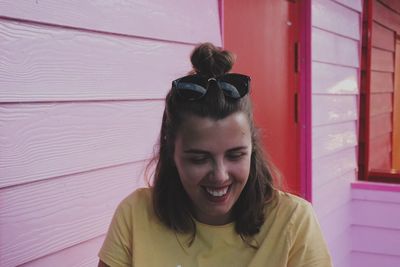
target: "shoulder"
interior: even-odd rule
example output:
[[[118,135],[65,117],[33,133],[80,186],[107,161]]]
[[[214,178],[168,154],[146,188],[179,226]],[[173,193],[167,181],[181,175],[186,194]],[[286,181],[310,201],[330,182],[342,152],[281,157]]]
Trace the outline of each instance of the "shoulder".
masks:
[[[122,200],[119,204],[115,212],[115,216],[120,217],[124,217],[131,220],[134,218],[137,218],[147,214],[152,211],[152,206],[151,201],[152,199],[151,194],[151,188],[138,188],[133,192]]]
[[[331,262],[328,250],[317,219],[312,206],[309,202],[299,197],[292,194],[276,190],[274,198],[266,205],[266,220],[263,226],[260,235],[260,241],[264,240],[268,238],[272,239],[274,244],[274,251],[279,245],[280,250],[287,254],[281,256],[287,258],[288,262],[285,266],[307,267],[324,266],[331,266]]]
[[[273,199],[271,202],[267,203],[267,209],[271,212],[277,212],[282,215],[285,214],[290,217],[296,216],[300,214],[306,214],[313,213],[313,209],[310,203],[306,200],[298,196],[285,192],[277,190]]]
[[[150,201],[151,201],[151,194],[152,189],[150,188],[139,188],[137,189],[129,195],[123,199],[119,205],[122,206],[134,206],[146,203]]]
[[[278,192],[277,195],[278,208],[280,212],[286,215],[286,219],[287,225],[289,229],[289,239],[291,243],[295,243],[295,239],[314,239],[316,236],[318,240],[322,240],[322,234],[320,230],[320,226],[311,203],[299,197],[289,193],[282,192]],[[307,237],[309,236],[313,238]]]
[[[281,227],[286,229],[285,232],[287,232],[289,236],[298,230],[300,225],[305,224],[314,224],[318,222],[314,213],[312,205],[308,201],[289,193],[280,191],[276,191],[273,200],[266,204],[266,218],[265,225],[268,227]]]

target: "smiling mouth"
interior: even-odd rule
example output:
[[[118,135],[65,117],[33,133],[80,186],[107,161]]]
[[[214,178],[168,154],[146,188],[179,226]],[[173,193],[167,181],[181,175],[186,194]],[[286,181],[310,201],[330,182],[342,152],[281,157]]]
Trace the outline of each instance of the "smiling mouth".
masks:
[[[214,202],[215,201],[222,201],[226,198],[230,191],[231,185],[228,186],[219,188],[203,186],[204,192],[205,190],[207,197],[208,195],[208,199]]]

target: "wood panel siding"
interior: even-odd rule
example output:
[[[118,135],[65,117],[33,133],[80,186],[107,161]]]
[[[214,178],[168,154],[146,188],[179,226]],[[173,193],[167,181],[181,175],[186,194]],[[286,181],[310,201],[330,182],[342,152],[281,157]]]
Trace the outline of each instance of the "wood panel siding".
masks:
[[[400,247],[400,233],[398,229],[386,229],[371,227],[358,226],[352,228],[352,235],[359,237],[354,239],[353,244],[355,248],[359,251],[363,251],[367,252],[371,254],[384,254],[392,256],[400,257],[400,253],[398,248]],[[376,242],[369,242],[373,240]],[[378,246],[375,244],[381,244]],[[386,244],[383,247],[382,244]]]
[[[390,116],[393,109],[392,94],[390,93],[376,93],[371,97],[371,101],[370,105],[371,111],[370,115],[371,117],[376,115],[385,114],[386,114]]]
[[[104,236],[100,236],[98,237],[70,247],[49,255],[50,256],[40,258],[26,263],[19,266],[22,267],[42,267],[46,266],[69,267],[73,266],[80,267],[92,267],[97,266],[98,262],[98,258],[97,254],[101,247],[102,243],[104,239]]]
[[[2,102],[41,101],[124,100],[164,98],[173,78],[184,75],[190,68],[190,63],[187,59],[194,46],[139,38],[108,35],[47,26],[41,26],[0,20],[0,36],[8,36],[0,39],[0,48],[3,52],[0,81],[0,98]]]
[[[371,91],[372,93],[385,92],[393,92],[394,81],[393,80],[393,74],[389,72],[371,72]]]
[[[390,114],[388,113],[383,113],[383,114],[372,117],[371,118],[371,124],[375,125],[375,127],[371,128],[370,132],[370,136],[371,138],[375,138],[383,134],[389,133],[391,132],[392,124],[392,118]]]
[[[387,7],[400,14],[400,2],[396,0],[380,0],[381,3]]]
[[[391,169],[392,146],[393,102],[395,67],[395,40],[396,32],[400,31],[400,16],[387,6],[376,0],[373,1],[372,26],[371,41],[372,45],[371,54],[371,68],[370,109],[369,120],[370,118],[369,129],[370,133],[369,160],[369,170],[387,170]],[[380,118],[386,118],[382,122]],[[388,124],[388,118],[390,118],[390,124]]]
[[[312,19],[312,157],[313,203],[332,255],[334,266],[350,267],[351,261],[350,257],[351,248],[349,239],[351,228],[349,216],[351,199],[350,183],[355,180],[357,167],[356,152],[357,147],[358,103],[359,88],[361,21],[362,1],[335,0],[312,0]]]
[[[371,43],[372,41],[372,46],[378,48],[389,51],[394,51],[395,49],[395,41],[394,43],[395,36],[395,32],[383,26],[376,22],[373,22],[372,27],[372,31],[374,34],[374,38],[372,38]]]
[[[394,55],[393,51],[387,51],[376,48],[373,47],[371,53],[372,53],[371,58],[371,70],[374,71],[393,73],[394,69]]]
[[[397,13],[383,5],[380,0],[373,0],[373,20],[379,23],[387,28],[392,30],[396,32],[400,32],[400,17]]]
[[[313,149],[312,153],[314,159],[340,151],[357,145],[356,126],[355,121],[351,122],[341,123],[330,125],[318,126],[313,128]]]
[[[145,181],[142,176],[144,166],[142,161],[129,164],[66,176],[23,185],[4,188],[0,191],[0,217],[1,233],[0,246],[2,266],[15,266],[62,250],[102,235],[106,232],[111,217],[118,203],[137,187],[145,185]]]
[[[315,203],[322,203],[324,204],[315,205],[314,207],[317,213],[322,219],[326,219],[327,217],[331,217],[332,212],[339,208],[345,208],[346,205],[350,204],[351,195],[350,184],[354,180],[355,174],[354,170],[352,170],[347,173],[341,175],[337,177],[328,183],[323,185],[318,188],[314,195],[314,199]]]
[[[153,151],[153,145],[157,139],[161,121],[161,116],[163,105],[162,101],[102,102],[81,103],[15,104],[0,105],[0,128],[3,136],[0,140],[0,167],[4,176],[0,181],[0,187],[13,186],[20,184],[77,173],[148,159]],[[138,140],[148,140],[145,142],[138,142]]]
[[[351,266],[375,267],[377,266],[394,267],[398,267],[400,263],[399,261],[399,257],[385,254],[369,253],[366,252],[352,251],[351,260]]]
[[[327,63],[313,62],[312,67],[312,89],[314,94],[348,94],[357,95],[359,90],[358,83],[358,68],[346,67],[340,66]]]
[[[369,163],[372,169],[385,170],[389,170],[391,167],[391,159],[392,145],[392,141],[391,128],[388,132],[371,139],[370,140],[370,148],[374,153],[370,153],[370,163]]]
[[[395,64],[394,84],[393,89],[394,87],[393,94],[393,130],[392,147],[394,148],[392,152],[392,163],[391,167],[396,170],[400,170],[400,38],[397,38],[396,41]]]
[[[313,184],[316,188],[318,188],[333,180],[337,179],[337,177],[340,177],[346,173],[357,170],[356,150],[355,147],[349,147],[351,148],[344,149],[336,153],[320,157],[313,160],[312,172],[312,176],[319,179],[314,179]]]
[[[336,3],[329,0],[314,0],[312,6],[313,20],[314,18],[313,26],[324,29],[324,30],[334,32],[341,35],[358,40],[360,39],[360,22],[358,12],[350,9],[344,6],[336,4]],[[324,10],[329,10],[329,12],[324,12]],[[333,20],[337,23],[332,23]]]
[[[334,2],[339,3],[347,7],[359,12],[360,14],[362,11],[362,0],[334,0]]]
[[[322,30],[318,28],[312,28],[312,42],[313,46],[312,53],[312,59],[315,61],[340,65],[350,67],[354,67],[358,68],[360,63],[359,60],[359,42],[352,39],[346,38],[333,33]],[[326,51],[330,51],[330,53],[326,53]]]
[[[194,44],[207,40],[221,46],[220,20],[218,9],[218,1],[214,0],[193,1],[177,0],[170,2],[161,0],[143,1],[92,1],[88,0],[78,1],[61,0],[57,1],[24,1],[2,0],[0,4],[0,16],[8,18],[61,26],[108,33],[142,37],[148,39],[157,39]]]
[[[357,104],[357,98],[353,95],[315,95],[313,103],[313,109],[319,111],[312,114],[312,122],[314,126],[320,125],[331,124],[356,120],[358,115]]]
[[[0,267],[21,266],[27,267],[46,266],[97,266],[97,255],[115,208],[122,199],[138,187],[145,186],[144,167],[153,151],[159,132],[165,96],[171,85],[171,80],[186,74],[192,68],[189,59],[190,53],[197,43],[209,41],[219,46],[222,44],[218,0],[210,0],[193,2],[181,0],[173,1],[116,1],[7,1],[0,2],[0,48],[1,52],[0,83]]]
[[[353,241],[352,246],[352,259],[354,266],[358,266],[373,267],[377,266],[396,267],[400,265],[400,241],[400,216],[398,211],[400,208],[400,195],[398,190],[394,191],[370,190],[358,188],[352,188],[352,237]]]

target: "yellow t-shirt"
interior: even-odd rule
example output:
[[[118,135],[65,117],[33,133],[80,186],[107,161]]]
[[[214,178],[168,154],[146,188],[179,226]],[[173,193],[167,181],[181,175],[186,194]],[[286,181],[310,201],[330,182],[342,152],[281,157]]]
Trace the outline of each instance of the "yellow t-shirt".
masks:
[[[234,230],[234,223],[221,226],[208,225],[196,222],[197,230],[195,240],[191,246],[187,245],[191,235],[178,234],[163,225],[154,214],[151,201],[151,189],[144,188],[136,191],[121,202],[115,213],[106,238],[99,254],[100,260],[112,267],[124,267],[128,266],[143,267],[257,267],[265,266],[272,267],[331,267],[332,263],[318,223],[310,204],[304,200],[288,193],[278,192],[276,200],[266,207],[266,219],[259,233],[254,236],[259,248],[255,249],[246,244]]]

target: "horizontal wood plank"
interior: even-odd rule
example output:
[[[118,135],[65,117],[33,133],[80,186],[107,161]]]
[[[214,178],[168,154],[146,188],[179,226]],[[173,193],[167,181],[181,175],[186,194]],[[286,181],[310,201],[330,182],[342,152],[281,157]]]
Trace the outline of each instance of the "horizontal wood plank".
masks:
[[[329,63],[345,66],[358,68],[360,63],[359,58],[359,42],[348,38],[344,37],[319,29],[312,27],[312,60],[320,62]]]
[[[78,267],[92,267],[97,266],[99,259],[97,255],[99,251],[105,236],[104,235],[84,242],[62,250],[32,261],[25,264],[20,265],[20,267],[42,267],[46,266],[69,267],[73,266]]]
[[[394,72],[394,53],[376,48],[372,48],[371,53],[371,70],[386,72]]]
[[[76,1],[61,0],[55,1],[38,1],[30,0],[24,1],[2,0],[0,4],[0,16],[37,22],[85,29],[127,35],[190,43],[194,44],[205,41],[209,41],[221,46],[221,39],[218,1],[214,0],[194,1],[177,0],[171,1],[156,0],[150,1],[120,1],[116,0],[102,1],[92,1],[88,0]]]
[[[328,243],[329,249],[333,264],[333,266],[348,267],[355,267],[351,265],[350,264],[350,256],[351,246],[350,233],[350,229],[347,230],[347,231],[338,236],[337,237],[335,241],[331,243]]]
[[[384,49],[390,51],[395,51],[395,36],[396,32],[380,25],[379,23],[373,22],[372,29],[372,36],[371,38],[372,46],[377,48]]]
[[[163,101],[128,101],[122,102],[113,101],[109,102],[54,103],[44,104],[6,104],[0,105],[0,168],[2,172],[0,187],[8,186],[91,170],[130,162],[139,161],[150,157],[159,134],[163,105]]]
[[[360,13],[337,3],[329,0],[313,0],[312,3],[312,20],[313,26],[348,37],[353,39],[360,40]]]
[[[357,169],[357,165],[356,148],[353,147],[322,157],[317,158],[313,160],[312,169],[313,185],[317,188],[324,185],[341,176]]]
[[[393,73],[389,72],[385,72],[371,71],[371,92],[375,93],[380,92],[393,92],[394,88],[393,75]]]
[[[142,176],[143,162],[133,163],[113,168],[107,168],[95,171],[32,183],[0,190],[0,223],[1,227],[0,254],[2,266],[16,266],[70,247],[105,234],[116,206],[119,202],[136,188],[145,184]]]
[[[355,250],[358,248],[354,248],[352,252],[351,253],[351,266],[375,267],[378,266],[392,267],[396,267],[400,266],[400,256],[396,256],[384,254],[378,254],[374,253],[362,252]]]
[[[336,2],[353,9],[359,12],[362,12],[362,0],[333,0]]]
[[[350,205],[342,205],[325,216],[319,218],[319,222],[322,230],[324,234],[324,237],[327,243],[331,244],[335,242],[338,237],[349,231],[351,223],[351,209]]]
[[[0,49],[2,53],[2,63],[0,67],[0,102],[50,101],[141,99],[163,98],[170,87],[171,81],[185,74],[191,69],[189,57],[193,46],[127,37],[109,36],[97,33],[79,32],[74,30],[60,29],[44,26],[29,25],[22,23],[0,21]]]
[[[371,154],[370,158],[369,167],[369,171],[373,172],[376,171],[385,171],[389,172],[391,168],[391,154],[389,153],[381,153],[377,155],[379,156],[375,156],[375,154]]]
[[[349,121],[356,121],[358,117],[357,96],[349,95],[312,95],[312,125],[316,126],[319,125],[323,125]]]
[[[381,3],[378,1],[373,1],[373,8],[374,12],[373,15],[373,19],[379,23],[392,30],[398,32],[400,32],[400,18],[399,14],[396,13],[386,7]]]
[[[399,215],[398,210],[400,206],[400,193],[393,191],[372,190],[360,189],[352,189],[352,212],[353,228],[352,233],[353,247],[352,258],[353,266],[364,266],[371,267],[380,266],[397,267],[400,263],[400,255],[393,255],[393,250],[398,251],[397,247],[391,246],[398,246],[394,241],[399,239],[398,234],[400,232]]]
[[[388,113],[392,112],[393,108],[393,94],[391,93],[372,93],[370,97],[370,116],[378,115],[379,114]]]
[[[388,112],[390,113],[385,113],[370,117],[370,138],[373,138],[392,132],[392,113]]]
[[[352,94],[356,95],[359,91],[358,72],[358,68],[351,68],[328,64],[317,62],[312,62],[312,90],[313,94]]]
[[[313,189],[313,198],[314,208],[320,219],[327,216],[335,210],[342,208],[351,203],[351,189],[349,184],[356,179],[356,175],[355,171],[349,171],[351,172],[342,175],[331,181],[331,182],[319,187]]]
[[[376,201],[353,200],[351,206],[352,204],[352,224],[365,226],[376,227],[380,227],[390,229],[400,230],[400,215],[398,211],[400,210],[400,203],[388,203]]]
[[[400,256],[400,250],[398,249],[400,246],[400,231],[398,230],[382,228],[370,227],[365,226],[353,225],[352,228],[351,234],[353,242],[353,250],[377,254],[391,255],[396,256]]]
[[[396,12],[400,14],[400,2],[397,0],[379,0],[380,2],[389,7]]]
[[[391,170],[391,162],[392,140],[392,136],[390,132],[383,135],[376,137],[370,139],[369,158],[369,170]]]
[[[395,203],[400,204],[400,197],[399,190],[387,191],[380,190],[356,189],[352,189],[352,200],[372,201],[390,203]],[[399,186],[394,184],[388,184],[391,186],[396,187],[397,190]]]
[[[341,150],[357,146],[356,126],[356,122],[347,122],[338,124],[330,125],[319,126],[313,127],[312,134],[312,156],[313,160],[320,157],[335,153]]]

